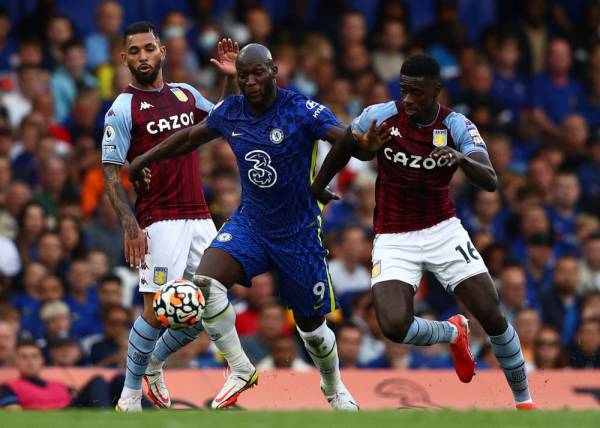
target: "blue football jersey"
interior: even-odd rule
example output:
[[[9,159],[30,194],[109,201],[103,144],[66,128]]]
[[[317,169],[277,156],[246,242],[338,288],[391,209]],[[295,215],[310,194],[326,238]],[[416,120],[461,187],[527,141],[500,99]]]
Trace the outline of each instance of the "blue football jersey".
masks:
[[[340,123],[328,108],[293,91],[278,88],[276,98],[272,106],[262,116],[255,116],[251,113],[243,95],[230,96],[213,108],[207,119],[208,128],[219,133],[227,139],[236,157],[241,179],[242,189],[241,205],[234,216],[240,221],[248,221],[249,225],[263,234],[278,237],[289,235],[314,222],[320,213],[320,207],[309,191],[315,166],[317,149],[316,141],[324,138],[327,131]]]

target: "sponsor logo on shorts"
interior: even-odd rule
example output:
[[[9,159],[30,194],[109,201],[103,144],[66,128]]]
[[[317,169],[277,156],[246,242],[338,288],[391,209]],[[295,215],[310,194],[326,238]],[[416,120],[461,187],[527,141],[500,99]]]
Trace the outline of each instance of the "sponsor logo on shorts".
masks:
[[[224,232],[219,234],[218,233],[217,240],[220,242],[228,242],[232,240],[232,236],[230,233]]]
[[[153,278],[153,282],[157,285],[161,286],[165,284],[167,281],[167,276],[168,268],[166,267],[155,267],[154,270]]]
[[[372,272],[372,276],[373,278],[378,277],[381,273],[381,260],[375,260],[373,261]]]

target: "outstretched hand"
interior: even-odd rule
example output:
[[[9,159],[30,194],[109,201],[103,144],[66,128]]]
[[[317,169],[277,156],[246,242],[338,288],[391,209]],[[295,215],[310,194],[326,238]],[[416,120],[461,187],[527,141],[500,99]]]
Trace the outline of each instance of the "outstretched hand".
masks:
[[[222,74],[230,76],[234,76],[238,73],[235,65],[239,51],[239,45],[230,38],[224,38],[218,42],[217,49],[217,58],[211,58],[210,62],[214,64]]]
[[[367,132],[363,134],[357,131],[351,131],[362,149],[371,152],[376,152],[385,144],[391,140],[391,129],[383,126],[376,127],[376,120],[373,120]]]

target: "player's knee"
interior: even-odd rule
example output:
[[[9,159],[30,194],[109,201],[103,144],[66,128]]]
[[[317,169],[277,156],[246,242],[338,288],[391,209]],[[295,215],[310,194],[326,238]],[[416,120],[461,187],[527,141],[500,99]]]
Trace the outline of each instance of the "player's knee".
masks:
[[[202,275],[194,275],[193,282],[199,287],[205,298],[205,305],[204,318],[209,318],[213,317],[228,307],[229,303],[227,296],[227,288],[216,279]]]
[[[144,298],[144,309],[142,312],[142,318],[149,324],[153,327],[158,327],[161,325],[160,324],[156,318],[156,316],[154,313],[154,309],[152,306],[152,300],[147,300],[149,299]]]
[[[408,332],[410,325],[412,321],[412,317],[410,318],[402,316],[392,316],[388,317],[382,317],[380,325],[383,335],[388,339],[394,342],[398,343],[402,343]]]

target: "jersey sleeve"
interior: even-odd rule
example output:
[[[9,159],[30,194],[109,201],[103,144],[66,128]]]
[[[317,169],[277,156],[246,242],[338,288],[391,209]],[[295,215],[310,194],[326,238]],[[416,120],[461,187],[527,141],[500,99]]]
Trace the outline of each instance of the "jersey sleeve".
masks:
[[[115,101],[105,116],[104,131],[102,139],[102,162],[123,165],[126,161],[128,149],[130,145],[132,120],[131,115],[131,94],[121,94]]]
[[[178,86],[184,88],[188,90],[193,94],[195,101],[195,107],[198,109],[206,112],[210,112],[213,107],[213,103],[205,98],[197,89],[190,85],[185,83],[178,83],[174,86]]]
[[[214,105],[212,109],[210,110],[206,119],[206,125],[211,131],[219,133],[222,135],[226,135],[225,126],[225,112],[228,107],[230,96]]]
[[[298,107],[304,120],[305,127],[312,140],[324,140],[328,130],[333,127],[342,124],[329,108],[323,105],[304,97],[299,100],[304,105],[298,105]]]
[[[387,119],[397,114],[398,112],[395,102],[386,102],[388,103],[375,104],[367,107],[362,111],[360,115],[353,120],[351,126],[353,131],[357,131],[361,133],[367,132],[373,120],[376,120],[376,126],[378,126]]]
[[[444,121],[449,130],[457,150],[466,155],[473,152],[482,152],[487,153],[487,148],[476,126],[462,114],[453,112],[448,115]]]

